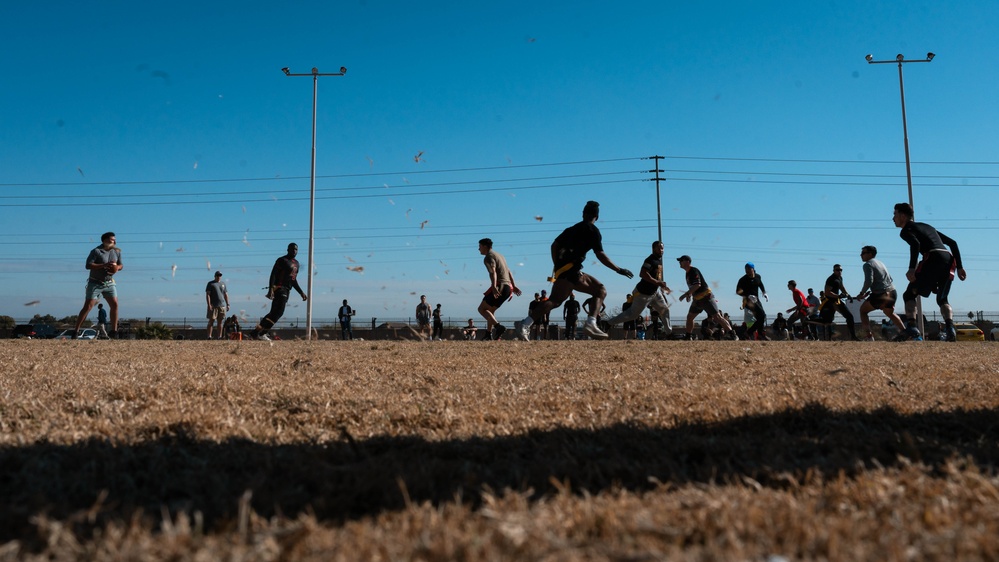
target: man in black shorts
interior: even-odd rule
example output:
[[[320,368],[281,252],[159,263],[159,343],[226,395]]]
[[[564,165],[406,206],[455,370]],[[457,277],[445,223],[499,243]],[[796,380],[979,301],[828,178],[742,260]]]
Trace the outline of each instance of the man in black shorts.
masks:
[[[854,316],[842,300],[852,298],[844,291],[842,280],[842,268],[840,264],[834,264],[833,273],[827,278],[823,293],[823,298],[819,307],[819,314],[821,322],[825,325],[825,340],[831,339],[831,326],[836,312],[840,313],[845,319],[851,339],[857,341]]]
[[[724,333],[728,334],[729,338],[735,340],[739,339],[726,317],[722,315],[715,298],[700,272],[697,268],[692,267],[690,256],[684,255],[676,259],[679,265],[685,272],[685,279],[689,290],[679,297],[680,301],[687,300],[691,302],[686,322],[686,335],[684,339],[693,340],[694,320],[702,311],[708,313],[708,320],[717,324]]]
[[[920,296],[927,297],[933,292],[937,295],[936,300],[945,323],[946,337],[947,341],[956,341],[956,332],[953,321],[953,309],[949,303],[948,298],[955,270],[959,279],[963,281],[968,277],[963,267],[959,249],[957,243],[928,224],[915,222],[913,208],[907,203],[899,203],[894,206],[893,221],[896,227],[901,228],[900,237],[910,245],[909,267],[906,276],[910,283],[903,294],[907,326],[903,337],[896,338],[901,340],[922,338],[916,326],[917,309],[916,298]],[[917,260],[921,254],[922,259],[917,266]]]
[[[759,301],[761,291],[764,299],[768,299],[762,279],[756,272],[754,262],[748,262],[745,266],[746,274],[739,279],[737,283],[736,293],[743,298],[743,308],[751,313],[755,319],[754,324],[746,330],[747,339],[753,339],[752,333],[756,332],[761,340],[768,340],[765,329],[767,317],[765,311]]]
[[[570,340],[576,340],[576,326],[580,309],[580,303],[574,299],[574,293],[570,293],[569,297],[563,308],[563,318],[565,322],[565,339]]]
[[[896,326],[900,334],[905,331],[905,327],[901,320],[894,311],[894,307],[897,301],[897,292],[893,284],[893,280],[883,263],[876,259],[877,248],[870,245],[862,247],[860,254],[861,258],[864,262],[863,268],[865,279],[863,287],[856,297],[858,299],[865,299],[860,309],[861,325],[866,333],[865,340],[874,341],[873,333],[870,326],[869,313],[876,309],[881,310]]]
[[[252,339],[270,340],[267,333],[283,316],[292,288],[296,290],[305,302],[309,298],[297,283],[297,276],[300,266],[296,258],[298,250],[297,244],[289,243],[287,250],[287,254],[277,259],[270,274],[268,290],[266,297],[272,301],[271,309],[268,314],[263,317],[250,335]]]
[[[581,271],[587,253],[592,250],[599,261],[612,270],[630,279],[634,276],[631,271],[616,266],[603,250],[601,233],[595,224],[599,217],[599,202],[589,201],[585,204],[582,214],[582,221],[564,230],[551,245],[551,252],[553,263],[552,288],[550,297],[537,308],[532,315],[524,319],[517,334],[517,338],[527,342],[530,329],[535,321],[540,321],[554,308],[561,305],[573,290],[592,295],[595,299],[594,310],[600,310],[606,297],[606,289],[597,279]],[[609,336],[598,327],[594,316],[588,316],[583,327],[583,333],[594,338],[604,339]]]
[[[508,266],[504,256],[493,249],[493,241],[489,238],[484,238],[479,241],[479,253],[484,256],[483,262],[489,274],[490,286],[486,291],[477,311],[486,319],[487,338],[499,340],[506,329],[496,319],[494,313],[506,301],[512,299],[513,295],[519,296],[523,293],[515,284],[513,275]]]

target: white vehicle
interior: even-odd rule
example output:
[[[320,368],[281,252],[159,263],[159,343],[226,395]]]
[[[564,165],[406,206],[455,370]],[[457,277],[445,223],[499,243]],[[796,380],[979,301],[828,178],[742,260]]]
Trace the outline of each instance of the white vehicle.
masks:
[[[85,328],[80,331],[80,335],[75,339],[89,340],[93,340],[97,338],[97,330],[90,328]],[[67,329],[58,334],[54,339],[64,340],[69,339],[73,339],[73,334],[75,330],[71,329]]]
[[[990,331],[989,338],[992,341],[999,341],[999,327],[995,327]]]

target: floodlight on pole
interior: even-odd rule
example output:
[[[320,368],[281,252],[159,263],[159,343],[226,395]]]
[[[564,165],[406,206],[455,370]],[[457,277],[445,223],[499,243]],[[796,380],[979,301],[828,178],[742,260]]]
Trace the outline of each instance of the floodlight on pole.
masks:
[[[313,67],[310,73],[292,73],[288,67],[283,67],[282,72],[287,76],[312,76],[314,81],[313,94],[312,144],[310,188],[309,234],[308,247],[308,262],[307,293],[309,297],[306,303],[306,340],[312,340],[312,320],[314,253],[315,200],[316,166],[316,125],[318,77],[323,76],[344,76],[347,71],[346,67],[340,67],[339,73],[320,73],[317,68]]]
[[[905,60],[904,54],[898,54],[894,60],[874,60],[873,54],[868,54],[864,57],[869,64],[888,64],[897,63],[898,69],[901,103],[904,148],[909,204],[912,209],[915,217],[915,207],[913,197],[911,169],[909,146],[907,132],[907,126],[903,74],[902,65],[906,63],[927,63],[932,61],[935,57],[934,52],[928,52],[925,59],[911,60]],[[923,316],[922,311],[921,300],[917,295],[917,313],[920,332],[925,334],[925,327],[923,324]]]

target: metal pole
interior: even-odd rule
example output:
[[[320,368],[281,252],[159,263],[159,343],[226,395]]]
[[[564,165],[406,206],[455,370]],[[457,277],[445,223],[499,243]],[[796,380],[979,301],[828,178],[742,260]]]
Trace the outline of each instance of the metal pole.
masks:
[[[908,200],[910,205],[914,210],[911,170],[909,146],[907,134],[907,124],[905,103],[902,61],[898,61],[898,67],[900,87],[901,107],[903,126],[904,149],[907,179],[908,193]]]
[[[318,71],[314,67],[312,73],[314,82],[313,101],[312,142],[310,188],[309,234],[308,241],[308,265],[307,292],[308,296],[306,314],[306,340],[311,340],[312,330],[313,288],[314,254],[315,195],[316,167],[316,140],[317,118],[317,103]]]
[[[869,64],[882,64],[886,63],[897,62],[899,75],[901,106],[903,126],[903,135],[909,205],[913,210],[913,217],[915,208],[913,195],[911,169],[909,146],[907,132],[907,122],[905,104],[903,73],[902,67],[903,63],[914,63],[931,62],[936,55],[929,51],[925,59],[917,60],[905,60],[903,54],[898,54],[894,61],[875,61],[871,54],[866,55],[866,59]],[[923,320],[923,312],[921,299],[917,294],[916,303],[916,311],[920,333],[925,337],[925,326]]]
[[[902,119],[905,160],[907,181],[908,197],[909,204],[913,211],[914,217],[914,205],[912,185],[911,166],[909,146],[907,132],[907,123],[905,103],[903,73],[902,67],[903,61],[899,59],[898,64]],[[921,334],[923,334],[924,340],[926,335],[922,303],[921,297],[917,294],[916,299],[916,305],[917,323]]]
[[[286,66],[282,70],[286,76],[312,76],[314,81],[313,98],[312,144],[310,183],[310,200],[309,223],[307,289],[306,326],[306,340],[312,340],[312,319],[314,256],[315,195],[316,167],[317,110],[318,76],[344,76],[347,68],[341,67],[339,73],[320,73],[317,68],[313,67],[310,73],[291,73]]]

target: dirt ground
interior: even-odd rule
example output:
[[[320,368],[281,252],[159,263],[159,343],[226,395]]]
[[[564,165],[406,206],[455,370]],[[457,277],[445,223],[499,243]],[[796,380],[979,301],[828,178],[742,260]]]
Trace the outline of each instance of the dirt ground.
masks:
[[[995,343],[705,342],[369,342],[46,341],[0,341],[0,559],[637,560],[993,560],[999,558],[999,348]]]

